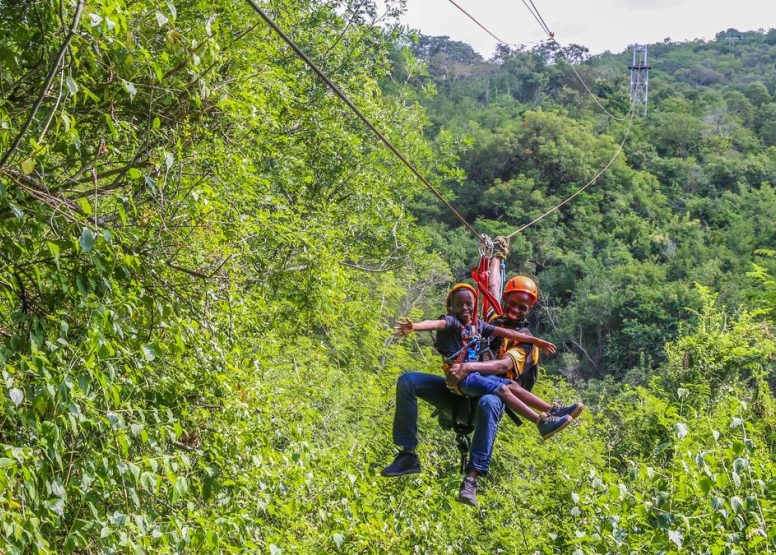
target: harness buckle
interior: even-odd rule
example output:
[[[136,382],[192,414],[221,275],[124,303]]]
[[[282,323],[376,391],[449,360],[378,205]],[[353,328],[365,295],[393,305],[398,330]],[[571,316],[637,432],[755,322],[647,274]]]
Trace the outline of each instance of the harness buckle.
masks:
[[[478,251],[481,257],[491,259],[495,251],[495,246],[492,239],[486,234],[484,233],[480,236],[480,240],[478,246]]]

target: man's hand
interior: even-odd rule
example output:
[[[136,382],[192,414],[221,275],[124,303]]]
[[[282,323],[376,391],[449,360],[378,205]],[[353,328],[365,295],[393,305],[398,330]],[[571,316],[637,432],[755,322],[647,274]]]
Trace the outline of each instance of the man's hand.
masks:
[[[557,350],[556,346],[550,342],[539,338],[534,338],[534,345],[538,347],[542,351],[549,354],[556,354]]]
[[[457,386],[459,382],[471,373],[471,371],[465,363],[457,363],[450,366],[445,373],[447,386],[451,389]]]
[[[510,238],[503,236],[498,236],[493,240],[494,246],[494,256],[504,259],[506,259],[510,251],[509,244],[510,246]]]
[[[402,321],[396,321],[394,329],[395,329],[397,334],[406,335],[410,334],[413,330],[413,322],[408,318],[406,318]]]

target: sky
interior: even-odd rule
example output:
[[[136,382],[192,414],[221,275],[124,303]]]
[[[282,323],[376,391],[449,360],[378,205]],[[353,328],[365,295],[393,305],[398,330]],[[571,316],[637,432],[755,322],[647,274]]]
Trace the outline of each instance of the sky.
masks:
[[[628,50],[632,44],[656,43],[668,38],[675,42],[698,39],[711,40],[718,32],[733,28],[742,31],[776,28],[776,7],[773,0],[533,0],[534,5],[558,42],[564,47],[572,43],[587,47],[594,56],[607,50],[618,53]],[[496,41],[448,0],[407,0],[407,10],[401,21],[426,35],[445,35],[468,44],[488,59],[495,50]],[[454,0],[463,8],[504,42],[526,44],[529,48],[548,37],[521,0]]]

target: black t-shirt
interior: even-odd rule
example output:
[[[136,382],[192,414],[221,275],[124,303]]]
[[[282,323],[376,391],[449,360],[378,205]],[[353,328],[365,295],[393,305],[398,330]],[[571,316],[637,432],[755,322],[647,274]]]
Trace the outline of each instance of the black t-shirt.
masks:
[[[465,329],[463,325],[455,315],[448,314],[438,318],[445,321],[445,328],[437,331],[436,335],[435,346],[438,352],[446,359],[450,358],[461,350],[462,348],[471,338],[468,336],[464,342],[464,335]],[[488,339],[493,334],[494,326],[479,318],[477,320],[477,329],[482,338]]]

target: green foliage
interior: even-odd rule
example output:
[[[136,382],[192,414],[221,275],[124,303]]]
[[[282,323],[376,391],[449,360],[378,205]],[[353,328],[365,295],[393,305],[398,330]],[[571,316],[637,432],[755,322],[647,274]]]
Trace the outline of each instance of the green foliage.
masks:
[[[757,304],[766,311],[771,322],[776,322],[776,278],[768,268],[762,264],[753,264],[753,270],[746,275],[756,280],[761,284],[762,290],[757,292],[753,300]],[[756,252],[766,260],[776,257],[776,252],[765,249]]]
[[[664,553],[679,553],[684,548],[697,552],[720,553],[768,553],[774,545],[774,514],[771,499],[776,468],[759,435],[757,419],[736,397],[737,391],[726,393],[712,412],[688,412],[682,401],[689,392],[680,388],[675,399],[662,410],[663,430],[669,436],[658,448],[663,460],[647,459],[617,461],[613,455],[614,466],[622,466],[622,472],[591,470],[588,479],[578,485],[572,495],[573,507],[570,512],[577,527],[574,544],[581,553],[613,553],[645,551]],[[644,432],[652,428],[625,415],[622,426]],[[639,413],[645,405],[636,405],[630,413]]]
[[[703,300],[703,305],[691,332],[686,332],[676,341],[667,346],[669,372],[667,377],[670,384],[692,390],[697,387],[703,393],[698,396],[701,403],[710,396],[714,399],[723,386],[751,379],[761,380],[773,377],[776,357],[776,344],[767,325],[757,319],[758,311],[729,315],[727,309],[716,307],[716,297],[706,287],[698,286]]]
[[[0,457],[2,461],[0,551],[5,553],[152,552],[267,550],[289,532],[286,526],[263,525],[258,516],[281,523],[284,512],[271,515],[256,507],[263,470],[283,464],[285,455],[258,455],[264,437],[278,446],[319,438],[313,429],[295,435],[293,397],[322,408],[335,387],[320,377],[379,363],[387,333],[379,300],[367,308],[364,301],[382,287],[380,273],[411,268],[425,239],[410,223],[402,203],[418,193],[418,186],[302,65],[288,61],[279,41],[246,4],[149,4],[108,1],[60,11],[59,3],[20,3],[2,14],[10,32],[1,39],[0,220],[2,224],[0,322],[3,370]],[[384,53],[390,34],[370,24],[375,8],[362,2],[334,4],[276,2],[271,8],[279,20],[383,129],[408,128],[393,140],[420,166],[446,173],[447,158],[424,142],[409,123],[423,120],[422,112],[379,97],[375,81],[386,72]],[[48,68],[72,21],[76,28],[49,92],[42,90]],[[256,409],[273,406],[279,413],[257,425]],[[317,383],[327,398],[310,398],[307,383]]]
[[[482,480],[479,512],[455,502],[457,449],[425,405],[420,411],[422,476],[390,481],[377,476],[394,452],[389,444],[395,380],[405,370],[440,371],[427,335],[399,342],[390,335],[395,318],[438,316],[446,289],[475,263],[476,242],[289,50],[245,2],[3,2],[0,50],[0,553],[476,553],[771,552],[776,548],[773,403],[773,275],[774,151],[771,138],[773,70],[763,71],[761,85],[741,76],[744,57],[721,44],[661,45],[664,72],[678,87],[657,86],[655,117],[637,123],[606,121],[571,71],[572,63],[611,111],[628,111],[613,56],[590,60],[583,46],[502,49],[486,63],[465,44],[420,36],[413,50],[395,19],[404,2],[388,2],[386,25],[375,1],[274,0],[265,7],[296,42],[480,230],[503,235],[557,205],[612,158],[628,129],[631,142],[594,187],[513,241],[509,270],[536,274],[543,293],[534,328],[565,348],[554,365],[570,378],[603,377],[580,385],[589,408],[577,424],[551,442],[542,443],[532,426],[501,426],[490,478]],[[577,392],[544,375],[535,392],[546,399],[571,399]],[[758,302],[725,315],[709,289],[690,290],[693,281],[711,284],[726,303]],[[765,53],[776,44],[771,33],[747,37]]]

